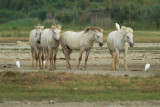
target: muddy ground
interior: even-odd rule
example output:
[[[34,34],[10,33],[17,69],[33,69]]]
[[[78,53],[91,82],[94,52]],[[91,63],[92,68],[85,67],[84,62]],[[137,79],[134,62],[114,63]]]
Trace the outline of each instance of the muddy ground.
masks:
[[[85,54],[83,54],[83,58],[81,62],[81,66],[80,69],[77,69],[77,64],[78,62],[79,52],[74,50],[71,56],[73,60],[70,60],[71,64],[72,70],[67,70],[66,67],[66,61],[64,60],[64,56],[62,52],[61,47],[60,48],[58,52],[57,57],[56,70],[52,71],[49,71],[49,69],[50,68],[41,70],[42,71],[57,72],[70,72],[86,74],[102,74],[121,75],[136,76],[151,76],[156,74],[159,73],[160,67],[160,50],[152,50],[152,48],[156,47],[160,47],[160,43],[138,43],[133,47],[137,47],[139,48],[143,47],[145,49],[139,50],[129,50],[127,58],[128,58],[128,70],[125,70],[123,64],[123,53],[121,53],[120,62],[120,71],[112,71],[111,66],[112,60],[106,45],[105,43],[103,47],[99,47],[96,43],[89,56],[88,65],[87,71],[83,69],[84,61]],[[29,45],[24,43],[19,42],[17,43],[10,43],[0,44],[0,71],[12,71],[17,70],[15,63],[18,57],[20,60],[21,66],[22,67],[18,70],[22,72],[33,71],[40,71],[39,69],[32,69],[31,64],[32,66],[32,59]],[[144,67],[146,63],[152,64],[148,72],[144,72]],[[146,50],[145,47],[150,47],[150,50]]]
[[[112,71],[111,66],[112,59],[107,48],[107,47],[106,43],[102,48],[97,45],[99,44],[95,44],[90,54],[88,62],[88,69],[86,70],[83,69],[84,60],[84,56],[81,63],[81,68],[79,69],[78,70],[76,66],[78,62],[79,52],[75,51],[71,54],[71,56],[73,60],[70,60],[71,64],[72,70],[67,70],[66,67],[66,61],[64,60],[64,56],[61,50],[61,46],[58,53],[57,58],[57,63],[56,70],[52,71],[50,71],[47,69],[40,70],[34,69],[31,68],[32,62],[31,54],[29,45],[25,43],[17,42],[19,43],[10,43],[0,44],[0,72],[7,71],[17,71],[16,65],[15,64],[18,58],[20,59],[21,67],[18,71],[23,72],[28,72],[32,71],[36,72],[40,71],[49,72],[70,72],[84,74],[109,74],[115,76],[125,76],[123,75],[132,76],[140,76],[144,77],[151,76],[159,74],[160,70],[160,50],[152,50],[152,48],[159,47],[160,47],[160,43],[139,43],[135,44],[135,47],[144,49],[140,50],[132,49],[134,50],[129,50],[128,55],[128,70],[124,70],[123,61],[123,54],[121,54],[120,65],[120,71]],[[105,106],[112,107],[118,107],[116,106],[123,107],[121,106],[129,107],[133,107],[137,106],[144,107],[156,107],[160,106],[160,101],[129,101],[101,102],[63,102],[45,101],[34,102],[26,101],[7,101],[5,102],[0,102],[0,107],[107,107]],[[144,67],[146,63],[152,64],[148,72],[144,72]],[[147,48],[150,47],[150,48],[151,49],[147,50],[144,48]]]
[[[32,101],[13,101],[0,103],[0,107],[159,107],[160,103],[160,101],[121,101],[107,102],[109,101],[103,102],[63,102],[59,103],[51,100],[49,101],[42,101],[38,102]]]

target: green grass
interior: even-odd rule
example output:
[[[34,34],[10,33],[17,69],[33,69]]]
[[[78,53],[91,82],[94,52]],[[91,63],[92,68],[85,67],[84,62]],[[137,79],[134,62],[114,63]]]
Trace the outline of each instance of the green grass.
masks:
[[[39,21],[38,19],[30,18],[26,18],[22,19],[19,19],[8,22],[2,25],[0,25],[0,37],[4,37],[2,38],[0,38],[0,42],[15,42],[17,40],[29,41],[28,40],[30,32],[34,27],[34,25],[36,25],[40,24],[45,26],[45,28],[49,28],[54,22],[54,20],[52,21],[47,22],[47,24]],[[155,42],[159,43],[160,39],[160,31],[154,30],[156,31],[138,31],[134,30],[134,42]],[[87,27],[92,26],[94,25],[82,24],[77,24],[79,25],[71,24],[63,24],[59,23],[62,25],[62,33],[69,30],[74,31],[81,31],[85,29]],[[117,29],[113,28],[115,29],[107,29],[103,27],[102,27],[104,30],[103,35],[104,35],[103,39],[106,43],[107,35],[112,31]],[[9,38],[15,39],[13,40],[7,39]]]
[[[111,101],[118,100],[160,100],[160,77],[158,74],[157,76],[144,78],[140,77],[116,77],[108,75],[102,76],[104,75],[84,75],[62,72],[64,73],[44,72],[39,72],[35,73],[31,72],[27,73],[17,72],[4,72],[0,73],[0,99],[1,101],[6,100],[36,100],[51,99],[55,99],[59,101],[102,101],[107,100]]]
[[[12,42],[18,40],[28,41],[29,36],[31,29],[21,30],[16,29],[14,30],[1,30],[0,33],[0,37],[4,37],[2,38],[0,38],[0,41],[3,42]],[[139,42],[144,43],[149,43],[147,42],[152,43],[150,42],[155,43],[159,43],[160,39],[160,32],[158,31],[134,31],[134,41],[135,43]],[[69,27],[65,29],[64,30],[62,26],[62,32],[68,31],[69,30],[76,31],[80,31],[84,29],[85,27],[84,25],[81,29],[81,27],[77,27],[72,29],[72,27],[69,28]],[[112,31],[113,30],[105,30],[103,33],[104,36],[103,39],[105,43],[107,38],[108,33]]]
[[[40,24],[40,21],[38,19],[34,18],[22,18],[24,19],[19,19],[10,21],[4,24],[0,25],[0,29],[1,31],[4,30],[25,30],[23,29],[27,30],[25,29],[29,30],[32,29],[34,25]]]

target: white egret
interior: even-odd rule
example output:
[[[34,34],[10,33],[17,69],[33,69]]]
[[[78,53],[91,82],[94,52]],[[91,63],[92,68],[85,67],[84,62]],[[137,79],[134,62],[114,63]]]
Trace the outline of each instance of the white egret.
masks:
[[[150,64],[146,64],[145,67],[145,71],[146,71],[150,68]]]
[[[20,68],[20,61],[16,61],[16,65],[19,70]]]
[[[120,25],[117,23],[115,23],[117,30],[120,30]]]

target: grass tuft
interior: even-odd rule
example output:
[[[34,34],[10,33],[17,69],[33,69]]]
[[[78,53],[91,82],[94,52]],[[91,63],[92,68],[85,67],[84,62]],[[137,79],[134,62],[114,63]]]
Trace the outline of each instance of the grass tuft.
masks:
[[[35,100],[50,99],[50,98],[54,99],[58,99],[58,101],[93,101],[114,100],[159,100],[160,98],[160,80],[159,76],[149,77],[146,78],[142,77],[116,77],[108,75],[88,75],[76,74],[64,72],[59,73],[49,72],[4,72],[0,73],[0,100],[4,99],[9,100],[25,100],[23,99],[31,100]]]

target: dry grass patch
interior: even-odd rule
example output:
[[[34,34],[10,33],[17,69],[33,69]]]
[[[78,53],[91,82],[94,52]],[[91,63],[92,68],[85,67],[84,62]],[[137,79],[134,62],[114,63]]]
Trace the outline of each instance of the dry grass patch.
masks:
[[[0,94],[1,95],[0,99],[13,99],[11,98],[18,99],[38,99],[49,98],[56,98],[67,101],[72,101],[97,100],[116,100],[117,98],[120,100],[136,100],[137,96],[141,96],[137,98],[141,100],[148,99],[160,99],[159,95],[160,93],[160,80],[159,76],[153,77],[141,78],[143,77],[116,77],[108,75],[88,75],[76,74],[64,72],[59,73],[49,72],[16,72],[3,72],[1,73],[0,74],[0,87],[1,85]],[[149,97],[145,98],[146,95],[150,95],[152,97]],[[153,98],[153,94],[155,96],[157,93],[157,96]],[[130,95],[131,93],[135,93],[131,96]],[[125,93],[125,95],[123,94],[121,93]],[[17,94],[12,94],[15,93]],[[69,99],[67,98],[70,97]]]

